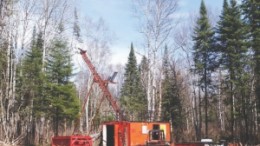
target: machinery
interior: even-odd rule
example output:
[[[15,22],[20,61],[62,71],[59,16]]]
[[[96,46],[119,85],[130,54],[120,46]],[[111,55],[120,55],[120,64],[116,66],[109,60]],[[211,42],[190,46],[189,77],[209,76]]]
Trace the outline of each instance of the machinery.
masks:
[[[170,146],[170,143],[167,142],[165,138],[164,130],[150,130],[149,133],[149,139],[146,144],[148,146]]]
[[[88,92],[86,97],[85,98],[84,105],[82,109],[82,111],[85,107],[85,104],[87,100],[87,99],[90,94],[92,90],[92,87],[94,83],[97,83],[101,90],[102,90],[103,94],[103,96],[100,103],[105,99],[103,98],[107,98],[107,99],[110,103],[113,109],[117,115],[117,119],[121,120],[123,119],[122,112],[121,112],[119,107],[116,102],[116,100],[115,100],[110,92],[107,87],[108,85],[108,83],[114,83],[113,81],[117,73],[116,71],[111,77],[110,76],[107,80],[103,80],[95,69],[94,65],[92,64],[90,60],[87,56],[85,51],[81,49],[79,49],[80,51],[80,53],[83,59],[89,68],[93,76],[93,81],[89,91]]]
[[[107,122],[103,123],[102,130],[102,143],[99,145],[106,146],[170,146],[171,136],[170,127],[170,123],[166,122],[148,122],[122,121],[110,121],[112,122]],[[124,139],[122,139],[122,135],[124,135]],[[124,131],[124,133],[121,132]]]
[[[92,146],[92,138],[89,136],[77,135],[73,135],[71,136],[56,136],[52,138],[52,142],[51,146]]]
[[[82,111],[85,109],[85,105],[92,90],[93,83],[97,83],[103,93],[101,100],[99,104],[101,104],[104,99],[108,100],[116,114],[117,121],[106,122],[102,124],[102,128],[100,145],[105,146],[169,146],[174,144],[170,144],[171,138],[171,132],[170,123],[164,122],[133,122],[125,121],[123,114],[120,109],[115,99],[110,92],[107,87],[109,83],[114,83],[113,81],[117,73],[115,73],[110,77],[106,80],[104,80],[100,77],[95,68],[88,57],[85,50],[79,49],[82,57],[84,61],[87,65],[93,76],[93,81],[91,86],[84,100]],[[87,136],[77,135],[71,136],[57,136],[52,138],[52,146],[92,146],[92,141],[91,137]]]

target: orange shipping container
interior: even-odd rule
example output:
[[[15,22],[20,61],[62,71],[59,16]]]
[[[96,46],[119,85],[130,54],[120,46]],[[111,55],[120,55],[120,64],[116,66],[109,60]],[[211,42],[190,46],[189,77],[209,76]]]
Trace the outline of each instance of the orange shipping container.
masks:
[[[149,131],[152,130],[163,130],[164,132],[165,141],[170,142],[171,140],[171,132],[170,123],[164,122],[128,122],[124,121],[118,122],[120,121],[115,121],[113,122],[108,122],[103,124],[102,131],[102,140],[103,146],[123,146],[124,142],[126,146],[139,146],[146,145],[146,143],[149,139]]]

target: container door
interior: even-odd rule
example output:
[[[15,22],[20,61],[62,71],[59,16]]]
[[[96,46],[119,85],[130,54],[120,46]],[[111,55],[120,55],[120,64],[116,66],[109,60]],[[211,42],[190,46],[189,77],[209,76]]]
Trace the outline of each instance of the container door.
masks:
[[[159,140],[160,139],[159,134],[160,133],[154,132],[152,134],[152,140]],[[153,126],[153,130],[160,130],[160,125],[158,124],[154,124]]]
[[[106,134],[107,140],[107,145],[104,146],[114,146],[115,145],[114,136],[115,131],[114,130],[114,125],[107,125],[107,136]]]

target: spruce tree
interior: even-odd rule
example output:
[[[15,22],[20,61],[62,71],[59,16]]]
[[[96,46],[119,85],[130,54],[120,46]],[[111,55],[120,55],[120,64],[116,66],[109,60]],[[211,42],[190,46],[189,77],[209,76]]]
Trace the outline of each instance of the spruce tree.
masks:
[[[78,15],[76,7],[74,10],[74,19],[73,30],[73,34],[78,42],[79,40],[80,42],[80,36],[81,38],[80,31],[80,27],[79,26]]]
[[[142,83],[142,88],[145,92],[145,93],[147,92],[146,88],[148,85],[148,74],[149,68],[148,59],[144,56],[143,56],[139,66],[140,75],[141,85]],[[147,94],[145,94],[145,99],[147,99]]]
[[[242,3],[243,14],[245,15],[245,23],[248,25],[249,29],[250,38],[248,39],[253,50],[254,54],[254,63],[253,69],[254,67],[255,86],[255,92],[258,110],[258,114],[260,114],[260,8],[260,1],[254,0],[243,0]],[[260,121],[260,117],[258,120]]]
[[[58,135],[58,131],[60,123],[65,121],[72,121],[76,119],[79,115],[79,101],[77,97],[75,85],[70,81],[72,74],[72,67],[71,56],[65,40],[62,36],[62,29],[61,32],[56,36],[51,45],[51,50],[48,59],[46,70],[47,85],[46,89],[47,93],[47,101],[50,106],[48,111],[48,115],[53,119],[55,134]]]
[[[179,141],[180,137],[178,134],[182,131],[183,118],[182,111],[182,104],[180,94],[180,86],[178,82],[178,78],[177,73],[175,66],[171,64],[170,60],[167,46],[166,46],[164,51],[163,60],[163,78],[164,76],[162,83],[162,114],[161,120],[163,121],[167,121],[171,122],[172,126],[175,130],[174,131],[175,139]]]
[[[17,66],[16,89],[16,100],[20,103],[22,103],[20,109],[21,112],[19,113],[21,117],[29,118],[26,120],[28,120],[26,124],[28,132],[26,136],[26,144],[31,144],[35,142],[33,140],[36,132],[35,130],[36,124],[35,126],[37,119],[38,121],[41,116],[44,116],[45,112],[43,103],[43,99],[44,87],[43,88],[44,80],[44,76],[42,70],[42,61],[43,45],[42,34],[40,33],[36,34],[36,30],[34,27],[32,38],[31,45],[27,52],[26,53],[25,57],[21,59],[21,64]]]
[[[215,60],[216,56],[214,52],[213,46],[213,37],[214,33],[208,19],[207,12],[205,5],[203,0],[201,2],[200,11],[200,15],[197,21],[196,28],[195,26],[193,39],[194,43],[193,50],[194,69],[194,73],[198,75],[199,77],[198,85],[204,92],[204,98],[205,106],[204,104],[205,114],[205,137],[209,136],[208,135],[208,107],[209,89],[211,85],[211,74],[214,70],[216,63],[215,65]]]
[[[142,87],[140,77],[140,73],[137,66],[137,63],[135,55],[134,50],[133,44],[131,44],[131,48],[130,53],[128,59],[128,61],[126,65],[124,77],[124,82],[121,91],[121,95],[120,102],[121,104],[127,112],[133,115],[135,121],[136,120],[140,120],[141,117],[139,115],[140,113],[145,111],[147,106],[146,107],[147,103],[145,96],[145,93]]]
[[[245,88],[244,83],[247,76],[244,70],[247,64],[246,57],[247,59],[247,50],[245,40],[246,34],[246,30],[244,25],[241,19],[241,13],[238,5],[235,0],[231,0],[229,7],[227,0],[225,0],[223,6],[223,10],[218,23],[217,30],[218,35],[216,39],[218,42],[221,54],[221,66],[228,71],[227,78],[226,82],[228,83],[229,91],[228,90],[229,96],[230,105],[231,131],[231,139],[235,138],[234,137],[236,109],[236,105],[245,103],[241,99],[241,103],[239,103],[238,95],[241,94],[240,90]],[[245,95],[241,95],[243,99]]]
[[[168,49],[166,45],[164,52],[163,61],[163,74],[164,78],[162,84],[162,120],[164,121],[168,121],[173,120],[172,111],[172,102],[175,95],[174,95],[172,87],[173,87],[172,85],[173,81],[169,78],[171,77],[170,70],[169,58],[168,53]]]
[[[171,80],[172,74],[170,74],[171,68],[170,70],[170,65],[168,53],[168,49],[166,45],[164,52],[163,61],[163,76],[164,78],[162,84],[162,118],[163,121],[169,121],[173,118],[171,114],[172,113],[172,109],[173,99],[175,96],[173,92],[174,91],[172,87],[173,83],[173,80]]]
[[[23,62],[21,66],[19,67],[20,73],[18,73],[18,86],[20,83],[20,89],[17,90],[19,91],[20,90],[22,100],[28,105],[33,107],[32,111],[35,118],[38,118],[45,113],[43,111],[44,106],[42,101],[43,101],[43,93],[44,76],[42,70],[42,63],[43,43],[42,34],[40,31],[37,35],[36,30],[34,27],[33,35],[31,43],[31,47],[29,51],[27,52],[25,58],[21,61]]]

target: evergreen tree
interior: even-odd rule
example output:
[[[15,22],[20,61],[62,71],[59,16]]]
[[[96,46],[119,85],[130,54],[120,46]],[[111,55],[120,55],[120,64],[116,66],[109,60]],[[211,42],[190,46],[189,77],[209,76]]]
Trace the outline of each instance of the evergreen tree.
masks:
[[[44,115],[44,113],[43,96],[44,91],[43,90],[44,78],[42,70],[42,61],[43,45],[42,34],[40,33],[36,34],[36,30],[34,27],[32,38],[31,45],[28,51],[23,59],[21,64],[17,66],[17,78],[16,83],[17,81],[16,88],[17,93],[16,96],[16,100],[20,103],[22,103],[20,109],[21,112],[19,113],[21,117],[27,117],[27,129],[26,144],[31,144],[35,142],[33,140],[36,132],[35,129],[35,123],[39,117]]]
[[[27,53],[24,59],[21,67],[22,71],[22,73],[20,77],[21,80],[22,77],[21,85],[22,83],[22,89],[20,90],[24,90],[23,96],[29,99],[22,99],[30,103],[31,104],[32,104],[30,100],[34,101],[33,102],[33,112],[36,118],[43,114],[43,102],[42,104],[43,96],[43,88],[44,78],[42,70],[42,63],[43,43],[42,34],[41,32],[37,34],[36,33],[36,29],[34,28],[32,41],[31,44],[31,48]]]
[[[216,64],[215,61],[216,56],[214,52],[213,46],[213,37],[214,33],[209,22],[208,16],[207,15],[207,11],[204,2],[204,0],[201,1],[200,12],[200,17],[198,18],[196,27],[195,27],[193,39],[194,43],[193,50],[194,50],[193,54],[194,64],[194,73],[198,75],[199,75],[199,79],[198,86],[200,86],[204,92],[204,99],[205,103],[204,107],[205,111],[205,135],[207,138],[208,134],[208,104],[209,92],[209,88],[211,88],[211,74],[214,70]]]
[[[231,110],[230,108],[231,128],[231,138],[233,140],[235,127],[234,128],[235,122],[236,111],[235,104],[239,102],[238,96],[241,89],[245,87],[243,83],[247,77],[247,76],[244,70],[247,64],[246,57],[247,59],[247,50],[245,40],[246,35],[245,34],[246,30],[243,23],[241,19],[241,13],[238,5],[235,0],[231,0],[229,7],[227,0],[225,0],[223,6],[223,10],[218,23],[217,33],[218,33],[217,37],[217,41],[218,41],[221,54],[221,66],[228,71],[228,75],[227,79],[229,90],[230,98],[230,104]],[[241,95],[242,97],[246,95]],[[244,104],[244,101],[241,102]]]
[[[140,120],[141,117],[137,115],[141,113],[139,112],[144,112],[146,109],[146,102],[145,93],[142,87],[140,77],[140,73],[137,67],[137,63],[136,58],[134,52],[133,44],[131,44],[131,48],[130,52],[126,66],[124,77],[125,78],[124,81],[121,91],[121,95],[120,102],[121,104],[125,109],[127,111],[134,115],[134,119],[136,120]]]
[[[72,69],[71,56],[68,48],[66,42],[62,37],[62,32],[53,40],[51,50],[48,60],[46,68],[47,88],[46,86],[47,96],[47,101],[50,106],[48,111],[48,115],[53,119],[55,134],[58,135],[59,125],[66,120],[69,121],[75,120],[79,115],[79,101],[76,93],[76,89],[72,82],[69,80],[72,75]]]
[[[74,10],[74,22],[73,29],[73,33],[76,38],[77,41],[80,41],[80,29],[78,19],[78,15],[76,7]]]
[[[144,56],[143,56],[139,66],[140,76],[141,83],[142,85],[142,89],[143,89],[145,93],[147,92],[147,88],[146,88],[148,85],[148,74],[149,68],[148,59]],[[146,93],[145,95],[145,99],[147,99],[147,95]]]
[[[174,110],[172,104],[177,103],[174,100],[175,95],[173,91],[174,91],[173,87],[173,83],[172,76],[170,73],[170,67],[168,55],[167,53],[168,51],[167,47],[165,47],[164,55],[163,60],[163,74],[164,78],[162,84],[162,120],[164,121],[168,121],[173,120],[173,113],[172,111]]]
[[[243,0],[242,4],[242,8],[245,16],[245,19],[244,19],[246,23],[249,27],[250,37],[248,40],[250,40],[250,44],[253,50],[254,54],[254,68],[255,86],[255,93],[257,102],[258,112],[259,115],[260,111],[260,8],[260,1],[254,0]],[[260,122],[260,119],[258,119],[259,120]]]
[[[29,52],[26,52],[26,54],[25,58],[22,58],[22,62],[17,65],[17,69],[16,86],[17,100],[24,103],[23,105],[26,107],[31,105],[30,104],[32,99],[33,98],[31,94],[33,89],[31,87],[35,83],[32,83],[32,81],[30,77],[35,78],[37,77],[30,74],[31,73],[35,72],[33,71],[41,72],[38,67],[42,66],[40,65],[36,67],[38,68],[31,68],[30,66],[33,64],[34,60],[38,60],[41,54],[41,49],[36,46],[36,42],[37,42],[36,38],[37,36],[36,32],[36,28],[34,27],[32,36],[31,45]],[[41,75],[36,75],[39,76]]]
[[[176,141],[180,140],[180,135],[177,134],[179,133],[183,130],[181,125],[183,125],[182,105],[180,94],[180,89],[179,91],[180,86],[178,82],[178,78],[176,71],[176,69],[174,65],[170,63],[168,49],[166,45],[164,52],[163,61],[163,74],[164,78],[162,84],[162,115],[161,120],[163,121],[167,121],[171,122],[173,129],[174,127],[174,133]]]

